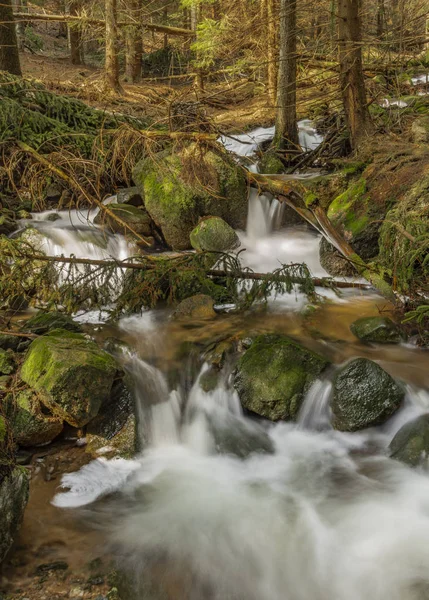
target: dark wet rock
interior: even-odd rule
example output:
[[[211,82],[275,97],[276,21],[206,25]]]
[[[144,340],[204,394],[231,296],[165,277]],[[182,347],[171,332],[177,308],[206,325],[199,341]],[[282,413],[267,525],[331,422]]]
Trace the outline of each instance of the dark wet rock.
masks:
[[[106,443],[121,431],[128,419],[129,415],[133,413],[133,399],[131,393],[123,380],[120,379],[114,382],[110,396],[103,403],[97,416],[87,425],[87,434],[94,435],[103,438]]]
[[[207,393],[213,391],[218,385],[220,376],[220,372],[216,369],[212,367],[207,370],[200,376],[199,380],[199,384],[203,391]]]
[[[297,417],[306,392],[312,384],[326,367],[329,363],[323,357],[305,348],[286,336],[265,334],[256,337],[250,347],[239,360],[235,380],[235,386],[239,394],[241,402],[246,409],[261,416],[274,421],[281,420],[293,420]]]
[[[359,339],[364,342],[383,343],[400,343],[402,338],[401,332],[397,325],[390,319],[386,317],[376,316],[374,317],[364,317],[357,320],[351,324],[350,329],[353,334]]]
[[[55,417],[43,413],[42,407],[37,395],[33,390],[26,389],[20,392],[15,396],[10,396],[7,400],[9,405],[10,421],[13,437],[18,444],[23,447],[44,445],[54,440],[63,431],[63,422],[61,418]]]
[[[138,234],[144,237],[152,236],[154,225],[151,217],[145,209],[136,207],[130,204],[110,204],[109,207],[113,214],[119,218]],[[113,233],[129,234],[130,232],[128,228],[124,226],[108,214],[100,211],[93,221],[97,224],[106,226],[109,231]]]
[[[429,414],[424,414],[410,422],[405,424],[397,433],[390,444],[389,449],[391,457],[413,467],[422,467],[427,468],[429,464]]]
[[[45,198],[48,203],[54,205],[52,204],[57,204],[61,198],[63,190],[60,186],[54,183],[51,184],[47,186],[45,193]]]
[[[51,213],[47,216],[46,220],[50,222],[54,222],[60,220],[61,218],[61,217],[58,213],[54,212],[52,213]]]
[[[0,349],[0,375],[8,375],[12,374],[15,370],[16,366],[14,355],[12,351]]]
[[[202,152],[198,144],[190,144],[178,152],[171,153],[165,152],[146,158],[137,164],[133,172],[133,178],[143,195],[146,208],[156,224],[162,231],[166,243],[175,250],[190,249],[190,233],[197,225],[202,216],[217,216],[223,218],[233,229],[244,228],[246,219],[248,194],[246,178],[243,171],[229,155],[210,150]]]
[[[319,250],[319,256],[321,265],[332,277],[341,277],[356,276],[357,272],[353,265],[343,257],[339,251],[323,237],[321,238]]]
[[[22,338],[17,336],[4,334],[0,334],[0,349],[4,350],[8,350],[17,351],[20,344],[23,340]]]
[[[18,229],[18,225],[12,216],[5,214],[0,214],[0,235],[5,235],[7,236],[14,232]]]
[[[334,391],[331,406],[333,414],[333,426],[337,429],[343,431],[355,431],[382,424],[398,410],[404,398],[405,392],[402,386],[395,382],[393,378],[376,363],[363,357],[353,360],[339,370],[334,381]]]
[[[214,302],[211,297],[203,294],[198,294],[182,301],[176,308],[173,315],[174,319],[191,318],[199,319],[212,318],[216,316],[213,306],[214,306]]]
[[[131,206],[139,207],[144,205],[143,199],[140,192],[139,188],[135,186],[135,187],[120,189],[117,194],[117,203],[120,204],[133,205]]]
[[[96,417],[102,404],[109,398],[118,368],[114,359],[107,353],[99,349],[97,345],[79,334],[61,330],[55,330],[44,336],[38,338],[32,342],[21,370],[21,377],[27,384],[38,392],[41,402],[56,416],[60,417],[72,426],[79,427],[83,426]]]
[[[45,563],[38,565],[36,569],[36,573],[39,574],[48,572],[53,571],[63,571],[68,569],[69,567],[68,563],[64,561],[56,561],[49,563]]]
[[[37,335],[42,335],[52,330],[59,329],[75,332],[82,332],[81,326],[77,323],[68,315],[58,312],[40,312],[27,321],[24,327],[26,331],[33,333]]]
[[[28,500],[29,484],[27,471],[22,467],[14,467],[7,474],[3,475],[0,467],[0,563],[3,561],[11,546],[22,521],[25,508]]]
[[[200,222],[190,234],[190,241],[193,249],[200,251],[227,252],[236,248],[240,245],[240,241],[234,229],[227,224],[224,220],[219,217],[211,217],[201,220]]]

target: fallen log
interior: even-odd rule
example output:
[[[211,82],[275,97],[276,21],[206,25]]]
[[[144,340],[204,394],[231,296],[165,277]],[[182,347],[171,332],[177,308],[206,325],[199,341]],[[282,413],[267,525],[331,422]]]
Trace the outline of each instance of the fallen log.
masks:
[[[42,21],[48,22],[52,21],[57,22],[81,22],[85,24],[105,26],[105,19],[100,19],[90,18],[85,16],[30,13],[14,12],[14,18],[15,22]],[[191,37],[195,36],[195,32],[188,29],[156,24],[145,22],[138,22],[129,20],[127,21],[118,21],[117,26],[121,27],[134,26],[139,26],[146,30],[155,31],[172,36],[184,36]]]

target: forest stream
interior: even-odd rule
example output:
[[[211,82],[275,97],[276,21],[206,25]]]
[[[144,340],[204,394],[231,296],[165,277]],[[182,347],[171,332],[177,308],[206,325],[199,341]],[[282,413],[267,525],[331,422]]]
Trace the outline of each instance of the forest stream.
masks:
[[[360,279],[350,278],[350,288],[335,290],[316,288],[324,300],[316,308],[299,290],[271,296],[267,305],[243,314],[234,312],[232,306],[215,305],[216,319],[174,320],[170,308],[148,310],[107,323],[103,311],[82,312],[74,317],[101,346],[110,347],[132,384],[139,452],[133,457],[114,457],[110,445],[98,448],[95,461],[86,452],[86,434],[75,428],[46,448],[20,453],[31,474],[30,497],[23,523],[3,571],[2,590],[14,598],[116,598],[111,590],[119,590],[122,599],[181,600],[419,600],[429,599],[429,481],[426,473],[390,458],[392,441],[401,428],[429,412],[428,354],[411,340],[391,344],[361,343],[349,328],[358,318],[392,315],[393,306],[373,290],[352,288]],[[268,334],[293,339],[305,349],[324,357],[327,365],[309,386],[294,423],[258,418],[239,401],[236,370],[241,350]],[[319,259],[320,235],[306,226],[285,224],[282,204],[251,191],[246,231],[238,231],[242,264],[261,274],[271,272],[281,264],[306,263],[314,277],[328,276]],[[334,428],[332,409],[333,387],[341,368],[360,357],[380,366],[403,400],[382,423],[351,432]],[[94,224],[95,211],[48,211],[32,215],[31,225],[44,235],[45,254],[123,260],[130,254],[129,242],[120,233],[105,238]],[[260,143],[273,135],[273,129],[260,129],[239,138],[223,140],[228,149],[249,159]],[[307,120],[300,123],[300,141],[306,149],[316,148],[321,139]]]

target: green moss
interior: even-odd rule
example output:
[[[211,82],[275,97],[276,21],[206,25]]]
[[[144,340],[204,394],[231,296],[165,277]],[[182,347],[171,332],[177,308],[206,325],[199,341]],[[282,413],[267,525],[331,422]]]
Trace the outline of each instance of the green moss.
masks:
[[[82,330],[81,326],[77,323],[69,316],[63,313],[57,312],[39,312],[39,313],[27,321],[24,327],[24,330],[38,335],[41,335],[51,330],[57,329],[66,330],[73,332],[81,332]]]
[[[388,318],[379,316],[373,317],[364,317],[357,320],[351,324],[350,329],[355,336],[359,339],[366,342],[381,343],[400,343],[402,338],[400,330],[392,320]]]
[[[265,153],[260,161],[259,166],[259,171],[264,174],[280,174],[285,172],[285,167],[283,163],[278,156],[276,152],[271,150]]]
[[[43,414],[41,410],[39,400],[33,390],[26,389],[20,392],[16,398],[9,398],[9,402],[12,404],[11,417],[11,426],[14,439],[20,446],[35,446],[47,444],[57,437],[61,432],[63,428],[63,423],[61,418],[51,417]]]
[[[286,336],[278,335],[261,335],[256,338],[250,347],[239,360],[235,382],[235,386],[239,394],[241,402],[249,410],[266,418],[276,421],[280,419],[292,420],[297,418],[306,391],[327,365],[328,363],[323,357],[301,346]]]
[[[6,425],[6,421],[4,417],[0,415],[0,447],[5,442],[7,430]]]
[[[15,368],[15,362],[13,353],[10,351],[6,351],[0,348],[0,375],[9,375],[14,372]]]
[[[21,371],[21,377],[26,383],[39,392],[41,401],[57,416],[62,418],[73,426],[80,427],[86,424],[96,416],[103,401],[109,396],[117,368],[115,361],[111,356],[99,349],[95,343],[85,339],[79,335],[68,331],[65,335],[60,331],[56,331],[51,335],[43,336],[32,342]]]
[[[156,224],[160,227],[167,242],[173,248],[179,250],[190,248],[189,235],[202,216],[220,216],[234,229],[244,226],[247,206],[247,185],[244,171],[226,154],[219,154],[211,150],[202,149],[192,143],[176,154],[163,153],[143,160],[135,168],[133,172],[134,181],[141,191],[147,210]]]
[[[212,218],[203,219],[190,234],[190,241],[193,248],[200,251],[227,252],[234,249],[240,245],[239,239],[235,231],[222,219],[218,217],[210,217]]]
[[[21,467],[15,467],[8,475],[0,480],[0,505],[1,509],[0,516],[0,563],[2,562],[12,545],[14,539],[22,521],[25,508],[28,500],[29,490],[29,480],[27,470]]]

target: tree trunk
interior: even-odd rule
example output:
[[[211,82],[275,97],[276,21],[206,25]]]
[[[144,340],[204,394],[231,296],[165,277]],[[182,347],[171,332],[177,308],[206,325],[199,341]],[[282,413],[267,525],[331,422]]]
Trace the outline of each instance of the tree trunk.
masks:
[[[297,124],[296,101],[297,56],[297,33],[296,28],[297,0],[281,0],[280,9],[280,45],[278,80],[277,107],[274,147],[280,150],[296,150],[299,146],[299,140]]]
[[[126,35],[126,64],[125,68],[127,81],[131,83],[135,83],[140,80],[142,69],[142,55],[143,51],[142,40],[142,30],[140,26],[141,18],[141,0],[128,0],[128,7],[129,16],[136,24],[127,28]]]
[[[385,35],[386,26],[386,22],[385,5],[384,0],[378,0],[377,11],[377,35],[378,39],[383,39]]]
[[[167,25],[168,23],[168,5],[165,5],[164,9],[163,10],[163,23]],[[163,41],[163,48],[166,49],[167,49],[168,45],[168,35],[166,34],[164,34]]]
[[[267,56],[268,66],[267,70],[268,78],[268,91],[270,100],[274,104],[276,103],[277,95],[277,67],[276,60],[277,56],[276,29],[277,24],[276,17],[276,10],[275,12],[276,5],[275,0],[266,0],[267,38]]]
[[[363,71],[361,43],[362,39],[360,18],[359,14],[360,0],[338,0],[339,59],[340,67],[340,85],[347,126],[349,130],[352,149],[356,147],[369,130],[370,121],[366,98],[365,84]]]
[[[69,38],[71,61],[72,65],[80,65],[84,64],[83,59],[83,51],[80,27],[79,22],[68,26]],[[74,16],[78,15],[80,7],[80,0],[75,0],[70,3],[70,14]]]
[[[16,29],[13,17],[13,9],[11,0],[0,0],[0,70],[6,71],[12,74],[21,76],[22,74],[20,64]]]
[[[106,47],[105,54],[105,74],[106,84],[109,90],[120,93],[122,90],[119,80],[118,46],[117,17],[117,0],[105,0],[105,20],[106,28],[105,37],[106,35],[105,43]]]
[[[191,6],[191,28],[193,31],[197,31],[197,27],[199,22],[201,18],[201,4]],[[202,69],[198,66],[196,69],[195,85],[198,91],[204,91],[204,79]],[[199,58],[197,53],[196,59],[198,64]]]

